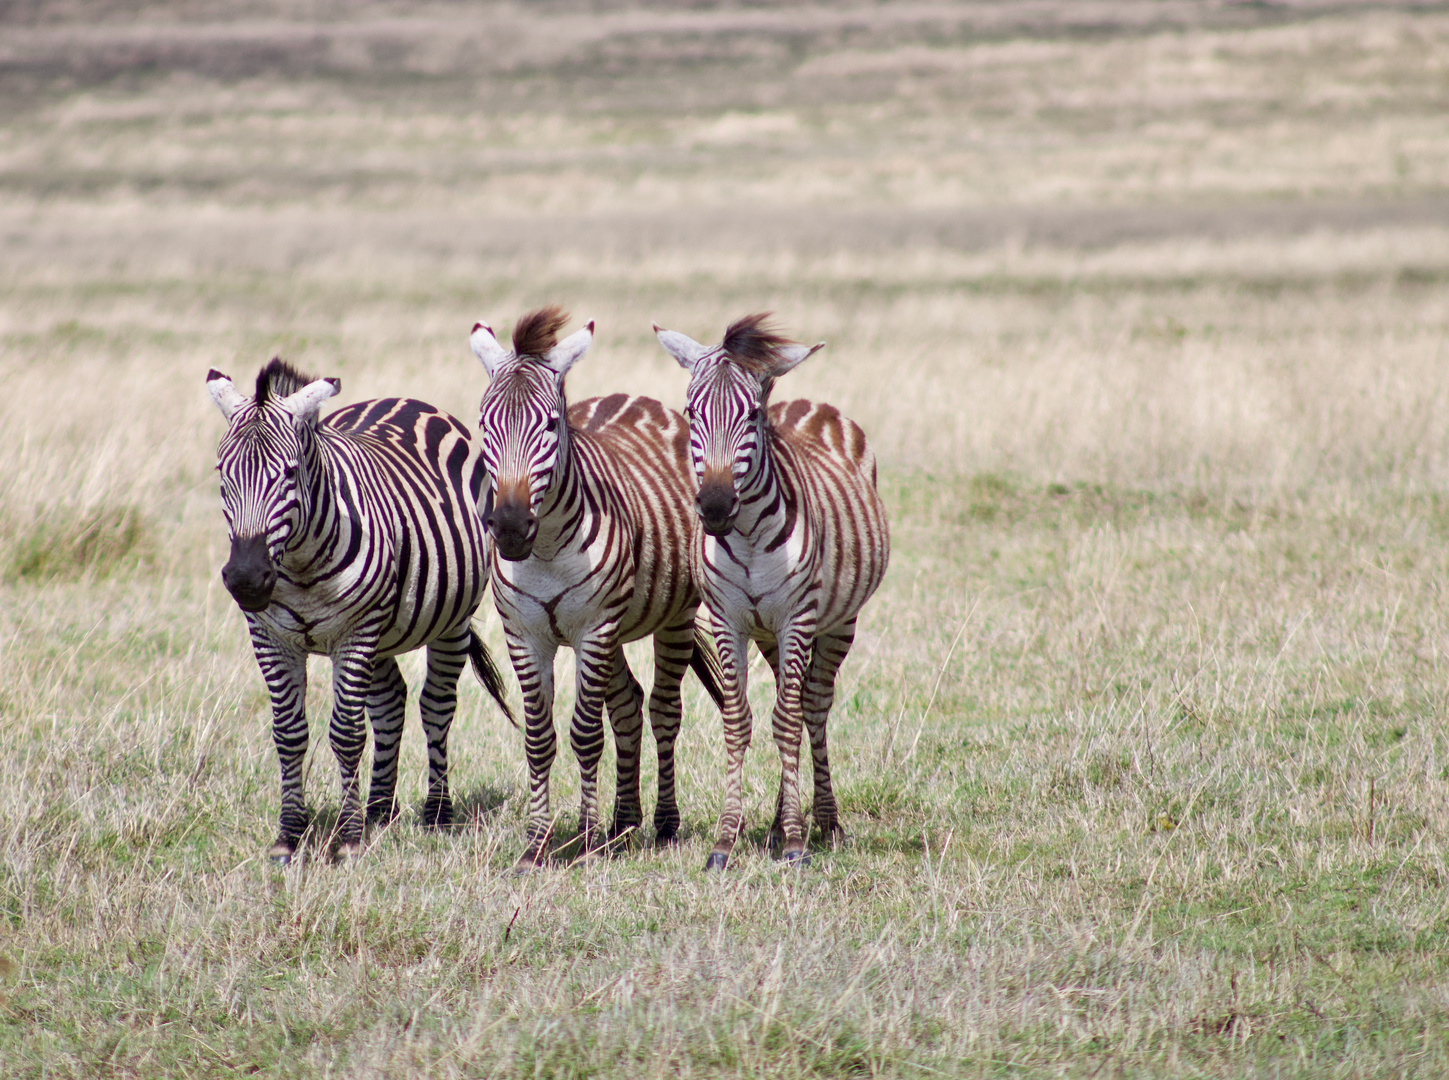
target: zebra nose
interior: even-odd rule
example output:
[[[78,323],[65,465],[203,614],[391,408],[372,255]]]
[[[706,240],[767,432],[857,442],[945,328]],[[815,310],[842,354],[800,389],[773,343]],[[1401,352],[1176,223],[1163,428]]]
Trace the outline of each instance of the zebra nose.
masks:
[[[732,484],[706,481],[701,486],[696,497],[696,505],[705,533],[716,536],[724,535],[731,529],[739,510],[740,503]]]
[[[506,503],[499,503],[488,517],[487,526],[499,553],[505,560],[518,561],[529,558],[538,525],[537,518],[527,507]]]
[[[271,562],[265,536],[233,538],[230,557],[222,572],[224,586],[243,610],[253,612],[264,610],[269,604],[277,579],[277,573]]]

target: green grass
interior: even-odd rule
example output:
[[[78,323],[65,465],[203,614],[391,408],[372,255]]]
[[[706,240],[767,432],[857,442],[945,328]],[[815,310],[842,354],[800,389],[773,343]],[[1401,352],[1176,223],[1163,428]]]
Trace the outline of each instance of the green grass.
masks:
[[[1449,491],[1443,44],[1449,19],[1397,6],[987,5],[865,8],[709,5],[677,13],[564,3],[487,11],[149,4],[158,51],[111,49],[132,4],[78,12],[47,0],[9,14],[13,51],[0,57],[0,967],[0,1076],[38,1077],[1437,1076],[1449,1071],[1446,670]],[[599,323],[595,350],[569,377],[572,398],[622,389],[681,404],[684,377],[653,341],[651,319],[712,341],[732,316],[764,309],[825,350],[775,391],[834,401],[869,432],[893,526],[893,564],[843,671],[829,738],[848,841],[787,872],[762,847],[779,772],[767,732],[769,669],[755,664],[745,837],[727,874],[703,875],[719,805],[723,753],[717,717],[691,678],[679,754],[683,841],[580,866],[568,859],[579,781],[567,749],[554,767],[557,863],[519,880],[526,788],[521,738],[467,677],[450,749],[459,826],[440,836],[420,829],[425,753],[415,718],[404,735],[400,820],[345,869],[321,859],[337,807],[324,660],[311,666],[310,857],[284,871],[265,861],[279,802],[268,705],[239,614],[217,579],[227,546],[212,466],[221,424],[201,385],[213,365],[242,380],[274,353],[343,381],[343,402],[410,393],[471,420],[484,384],[466,330],[552,301]],[[498,619],[484,604],[479,630],[502,656]],[[562,667],[557,717],[573,700]]]

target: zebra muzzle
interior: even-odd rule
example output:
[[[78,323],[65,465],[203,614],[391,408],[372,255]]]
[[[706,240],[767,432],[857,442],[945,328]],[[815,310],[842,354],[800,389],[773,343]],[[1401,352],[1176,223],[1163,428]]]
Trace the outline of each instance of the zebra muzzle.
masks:
[[[519,561],[527,559],[530,555],[538,527],[537,517],[526,507],[510,502],[498,502],[487,519],[487,528],[501,557],[509,561]]]
[[[712,536],[723,536],[732,528],[741,506],[732,483],[705,478],[696,497],[697,510],[705,532]]]
[[[230,557],[222,571],[223,584],[244,611],[257,612],[268,607],[278,574],[272,564],[265,534],[252,537],[233,538]]]

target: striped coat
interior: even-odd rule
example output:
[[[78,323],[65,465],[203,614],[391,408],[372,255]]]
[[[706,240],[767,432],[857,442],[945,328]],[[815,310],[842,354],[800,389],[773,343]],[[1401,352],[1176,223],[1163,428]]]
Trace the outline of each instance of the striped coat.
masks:
[[[546,860],[553,827],[548,784],[557,746],[552,715],[554,656],[561,645],[575,651],[576,698],[569,738],[581,768],[580,837],[588,854],[641,824],[640,763],[643,694],[624,658],[624,643],[653,636],[656,670],[648,711],[658,756],[659,790],[654,819],[656,842],[674,838],[680,825],[674,782],[674,745],[681,719],[680,682],[690,665],[717,695],[707,641],[696,648],[695,616],[700,599],[690,570],[689,542],[693,526],[687,465],[687,427],[682,417],[650,399],[618,394],[567,407],[563,379],[592,342],[592,325],[560,342],[557,335],[567,317],[552,307],[521,318],[508,351],[484,324],[476,325],[470,343],[491,377],[480,405],[480,444],[493,487],[487,525],[499,556],[493,563],[494,596],[523,693],[530,800],[526,845],[516,868],[529,870]],[[602,715],[606,709],[615,738],[618,775],[613,816],[606,834],[597,807],[597,769],[604,743]]]
[[[654,327],[663,345],[691,374],[688,398],[691,461],[697,485],[696,505],[701,527],[695,543],[696,576],[710,612],[722,667],[727,768],[725,800],[717,838],[706,867],[723,868],[738,836],[743,816],[742,766],[753,728],[746,691],[747,641],[755,640],[776,674],[777,691],[771,726],[783,765],[772,835],[788,861],[804,860],[805,827],[800,803],[799,762],[802,728],[809,734],[814,774],[814,819],[828,840],[842,833],[830,780],[826,728],[837,672],[854,640],[857,615],[884,577],[889,555],[889,527],[876,487],[876,462],[860,428],[832,406],[800,400],[768,406],[773,382],[819,349],[795,345],[769,329],[762,314],[735,321],[719,346],[707,348],[681,334]]]
[[[289,862],[307,825],[302,768],[309,737],[305,706],[308,654],[328,655],[333,661],[333,710],[328,734],[341,771],[342,801],[337,828],[338,854],[360,853],[364,823],[357,775],[365,741],[364,712],[374,728],[374,763],[366,811],[368,822],[394,817],[398,755],[407,689],[394,656],[427,645],[428,661],[420,707],[430,760],[424,822],[441,826],[452,819],[447,772],[447,736],[456,706],[456,682],[467,659],[506,713],[501,679],[469,622],[488,584],[485,539],[476,517],[476,501],[484,479],[475,445],[461,422],[417,400],[391,398],[354,404],[320,419],[320,405],[341,388],[338,380],[305,377],[278,359],[262,368],[250,399],[215,369],[207,376],[207,389],[229,423],[216,462],[232,547],[222,580],[245,614],[257,659],[272,700],[275,742],[282,772],[281,825],[270,855]]]

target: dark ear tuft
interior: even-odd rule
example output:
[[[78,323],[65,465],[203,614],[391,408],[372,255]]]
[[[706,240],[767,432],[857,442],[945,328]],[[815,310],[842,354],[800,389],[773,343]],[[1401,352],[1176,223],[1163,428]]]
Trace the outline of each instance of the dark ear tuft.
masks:
[[[301,372],[279,357],[275,357],[259,370],[256,383],[255,402],[258,407],[262,406],[273,396],[280,398],[289,396],[314,381],[315,377]]]
[[[731,323],[726,331],[722,344],[724,351],[728,357],[756,375],[762,374],[775,362],[779,349],[796,343],[780,333],[770,322],[772,312],[763,312],[744,316]]]
[[[204,381],[208,383],[220,378],[225,378],[229,380],[230,377],[214,368],[209,370]]]
[[[569,316],[559,305],[551,305],[526,314],[519,319],[513,330],[512,338],[515,355],[521,357],[527,356],[542,357],[558,343],[559,333],[567,323]]]

